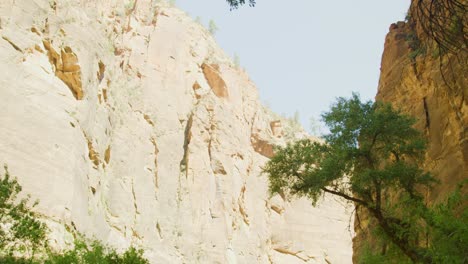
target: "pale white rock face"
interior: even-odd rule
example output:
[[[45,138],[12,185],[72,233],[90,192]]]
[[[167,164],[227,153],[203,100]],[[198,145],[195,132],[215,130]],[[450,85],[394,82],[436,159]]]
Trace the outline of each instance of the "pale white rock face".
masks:
[[[286,201],[279,196],[269,197],[267,176],[261,174],[261,168],[271,154],[271,145],[285,145],[282,126],[259,102],[256,88],[244,72],[236,68],[205,29],[176,8],[146,0],[133,1],[127,4],[116,0],[72,0],[68,1],[30,0],[1,0],[0,5],[0,162],[8,164],[11,173],[17,177],[27,193],[41,202],[37,208],[51,228],[50,242],[59,248],[66,247],[72,240],[70,230],[94,237],[120,249],[133,245],[144,248],[146,257],[153,263],[351,263],[350,208],[328,197],[315,209],[308,200]],[[304,137],[306,133],[298,131],[297,136]]]

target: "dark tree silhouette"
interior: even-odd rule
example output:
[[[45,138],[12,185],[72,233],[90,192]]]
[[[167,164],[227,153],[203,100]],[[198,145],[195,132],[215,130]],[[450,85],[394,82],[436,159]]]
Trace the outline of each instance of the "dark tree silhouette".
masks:
[[[456,53],[462,50],[466,51],[468,46],[468,42],[467,38],[468,34],[466,26],[468,23],[468,15],[466,11],[468,8],[468,1],[464,0],[414,0],[413,3],[416,21],[418,21],[426,35],[435,41],[439,48],[444,52]],[[232,9],[236,9],[247,2],[250,6],[254,6],[257,2],[254,0],[227,0],[231,8]]]
[[[227,0],[227,1],[232,9],[236,9],[240,6],[246,4],[244,3],[248,2],[250,6],[254,6],[256,2],[254,1],[256,0]]]
[[[467,35],[468,15],[466,11],[468,8],[468,1],[464,0],[415,0],[413,3],[413,12],[415,21],[420,25],[425,34],[435,42],[441,50],[441,51],[455,54],[467,50],[468,44]]]

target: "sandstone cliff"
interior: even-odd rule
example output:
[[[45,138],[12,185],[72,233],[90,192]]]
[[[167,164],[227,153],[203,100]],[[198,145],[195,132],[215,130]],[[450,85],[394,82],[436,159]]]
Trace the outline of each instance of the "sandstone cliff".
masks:
[[[464,179],[468,178],[468,140],[467,136],[468,128],[468,71],[467,64],[468,60],[466,47],[456,53],[440,53],[439,49],[427,36],[423,31],[421,23],[417,18],[415,7],[417,1],[412,1],[412,5],[409,11],[409,22],[399,22],[391,25],[385,41],[381,64],[381,73],[376,100],[390,103],[395,107],[412,116],[418,120],[416,126],[426,136],[428,143],[424,166],[424,170],[431,172],[440,182],[426,196],[428,203],[441,201]],[[354,242],[355,257],[359,255],[363,240],[367,240],[368,222],[366,216],[362,214],[360,224],[355,227],[357,236]]]
[[[428,142],[425,169],[432,172],[441,182],[431,193],[429,199],[433,201],[444,196],[440,194],[447,194],[458,183],[468,175],[468,139],[467,135],[468,129],[468,70],[466,66],[467,54],[459,53],[460,58],[449,54],[442,57],[437,53],[436,47],[428,47],[420,54],[410,56],[413,51],[409,46],[408,39],[409,34],[418,34],[410,24],[400,22],[391,26],[385,42],[385,50],[382,58],[381,75],[376,100],[389,102],[406,113],[417,118],[418,122],[415,126],[426,135]]]
[[[2,110],[0,114],[0,162],[8,164],[11,173],[17,177],[27,193],[41,202],[37,208],[51,229],[51,242],[58,248],[67,246],[72,240],[72,233],[79,232],[122,249],[132,244],[143,248],[152,263],[351,263],[351,235],[348,229],[351,210],[344,208],[341,202],[326,198],[320,207],[314,208],[304,199],[293,202],[284,201],[280,196],[269,197],[267,190],[267,177],[261,174],[261,167],[272,153],[274,144],[286,144],[280,122],[265,110],[259,102],[256,88],[245,73],[237,69],[230,60],[218,47],[207,31],[179,10],[153,1],[82,0],[64,1],[34,0],[1,0],[0,5],[0,92]],[[300,131],[294,136],[306,136]]]

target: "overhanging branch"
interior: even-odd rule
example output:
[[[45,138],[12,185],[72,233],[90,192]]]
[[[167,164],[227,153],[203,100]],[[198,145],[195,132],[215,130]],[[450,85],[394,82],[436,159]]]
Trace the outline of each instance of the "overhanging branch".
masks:
[[[374,210],[374,208],[370,206],[368,202],[365,201],[355,197],[353,197],[343,193],[329,189],[325,187],[322,187],[321,190],[323,190],[325,192],[333,194],[341,197],[347,200],[352,201],[361,205],[371,210]]]

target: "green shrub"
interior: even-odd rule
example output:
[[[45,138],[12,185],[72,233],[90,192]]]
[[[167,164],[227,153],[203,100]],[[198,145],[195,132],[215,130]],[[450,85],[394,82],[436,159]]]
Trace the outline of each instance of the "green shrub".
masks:
[[[7,166],[5,166],[5,172],[4,176],[0,178],[0,257],[11,256],[15,253],[20,253],[27,256],[34,257],[35,252],[42,250],[47,247],[46,236],[47,229],[45,225],[37,219],[37,214],[30,209],[36,206],[38,202],[31,204],[29,196],[18,200],[18,196],[22,189],[18,181],[10,176]]]
[[[421,41],[417,36],[415,31],[411,32],[405,36],[405,39],[410,49],[409,58],[414,61],[415,60],[417,56],[423,55],[426,53],[426,49],[421,42]]]
[[[61,253],[49,253],[47,260],[45,260],[44,264],[69,264],[67,263],[76,264],[147,264],[150,262],[143,257],[143,251],[131,247],[122,254],[118,254],[115,249],[105,246],[99,241],[95,240],[88,244],[82,240],[76,240],[74,248]]]
[[[38,215],[30,210],[38,204],[38,201],[30,205],[29,197],[18,200],[18,196],[22,188],[16,179],[10,177],[7,167],[5,165],[5,173],[3,177],[0,177],[0,263],[5,264],[37,264],[41,263],[48,264],[147,264],[150,262],[143,257],[143,250],[139,250],[133,247],[131,247],[121,254],[117,253],[115,249],[105,246],[99,241],[95,240],[88,242],[82,238],[76,240],[74,248],[61,252],[55,252],[48,246],[46,237],[48,230],[42,222],[38,220]],[[42,257],[36,257],[35,252],[40,252]]]

